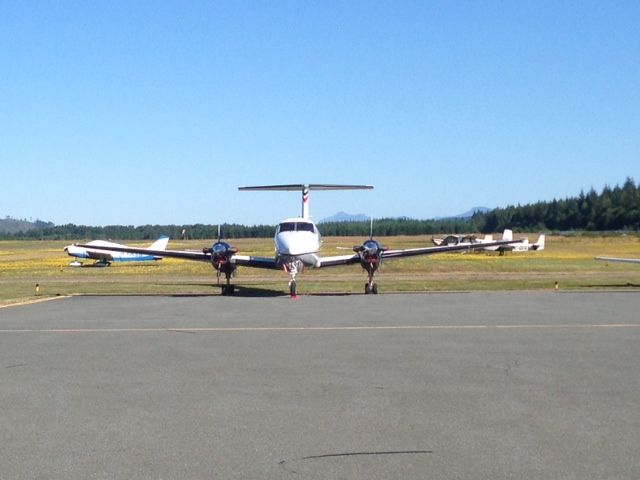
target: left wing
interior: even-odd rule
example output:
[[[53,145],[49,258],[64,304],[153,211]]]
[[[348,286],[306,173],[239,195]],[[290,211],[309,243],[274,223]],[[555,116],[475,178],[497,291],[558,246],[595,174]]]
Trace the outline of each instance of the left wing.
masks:
[[[391,258],[398,258],[422,255],[426,255],[450,252],[463,251],[474,251],[487,247],[521,243],[521,239],[515,240],[503,240],[491,242],[457,245],[452,245],[425,247],[407,249],[385,250],[381,251],[380,255],[382,259]],[[361,258],[359,254],[357,253],[350,255],[346,255],[325,257],[321,257],[319,267],[324,267],[344,265],[359,263]]]
[[[629,263],[640,263],[640,259],[632,258],[622,258],[602,257],[595,257],[595,260],[612,262]]]

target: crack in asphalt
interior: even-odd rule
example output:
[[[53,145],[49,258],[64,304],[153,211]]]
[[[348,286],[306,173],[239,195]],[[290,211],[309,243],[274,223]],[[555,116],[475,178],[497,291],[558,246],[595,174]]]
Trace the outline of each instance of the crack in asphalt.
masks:
[[[282,468],[291,473],[300,474],[287,465],[287,463],[297,461],[319,459],[344,457],[365,456],[403,455],[416,454],[430,454],[435,453],[431,450],[399,450],[397,451],[382,451],[360,452],[333,453],[327,454],[307,456],[295,459],[287,460],[282,460],[278,463]]]

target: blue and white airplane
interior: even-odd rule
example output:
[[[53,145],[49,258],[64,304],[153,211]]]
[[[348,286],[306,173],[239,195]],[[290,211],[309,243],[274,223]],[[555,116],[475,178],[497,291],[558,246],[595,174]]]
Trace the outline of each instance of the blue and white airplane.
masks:
[[[298,184],[243,187],[238,188],[243,191],[302,191],[302,216],[284,219],[276,228],[274,240],[275,246],[274,258],[238,255],[238,249],[218,238],[212,246],[201,251],[176,251],[172,250],[160,251],[128,247],[93,247],[102,250],[114,250],[120,252],[138,253],[206,262],[211,263],[217,274],[225,274],[226,282],[222,289],[222,295],[234,295],[234,286],[230,282],[238,266],[285,271],[290,276],[289,289],[292,297],[297,296],[296,277],[305,267],[322,268],[355,264],[360,265],[369,274],[364,290],[366,294],[378,294],[378,287],[374,280],[383,259],[388,259],[466,250],[495,246],[520,243],[521,240],[505,240],[476,244],[438,246],[391,250],[371,237],[360,245],[353,247],[353,254],[323,257],[319,253],[322,242],[318,228],[309,216],[309,198],[310,190],[324,190],[373,189],[368,185]],[[85,248],[90,245],[80,245]]]
[[[64,250],[68,255],[80,259],[92,259],[96,260],[93,266],[108,266],[113,262],[136,262],[161,260],[162,257],[152,252],[156,252],[165,251],[169,240],[169,236],[162,236],[157,240],[147,249],[138,249],[139,251],[135,253],[113,250],[113,248],[130,248],[125,245],[102,240],[95,240],[82,245],[73,244],[65,247]],[[70,263],[70,266],[83,266],[80,261],[76,260]]]

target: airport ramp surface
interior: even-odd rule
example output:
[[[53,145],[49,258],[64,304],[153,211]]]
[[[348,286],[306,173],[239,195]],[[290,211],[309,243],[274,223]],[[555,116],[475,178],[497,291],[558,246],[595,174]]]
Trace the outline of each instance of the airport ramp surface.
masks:
[[[558,293],[554,292],[447,293],[303,297],[295,302],[286,297],[76,297],[0,310],[0,355],[2,422],[0,478],[82,479],[87,478],[265,478],[269,479],[326,478],[375,479],[402,478],[640,478],[640,416],[638,408],[640,349],[640,296],[633,292]]]

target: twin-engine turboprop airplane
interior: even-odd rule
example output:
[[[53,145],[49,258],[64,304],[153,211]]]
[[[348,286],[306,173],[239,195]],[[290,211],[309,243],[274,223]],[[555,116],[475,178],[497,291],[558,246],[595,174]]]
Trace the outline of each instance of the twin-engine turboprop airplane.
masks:
[[[227,282],[222,289],[222,295],[234,295],[234,286],[230,282],[238,266],[277,270],[283,270],[290,275],[289,288],[291,296],[295,297],[297,293],[296,275],[306,267],[322,268],[359,263],[369,276],[364,289],[366,294],[378,294],[378,288],[374,278],[383,260],[387,259],[465,250],[517,243],[521,240],[505,240],[479,244],[451,245],[395,250],[387,248],[371,237],[360,245],[353,247],[354,253],[346,255],[322,257],[319,252],[322,243],[319,230],[309,215],[309,191],[314,190],[334,190],[373,189],[368,185],[299,184],[281,185],[239,187],[240,191],[302,191],[302,216],[285,219],[277,226],[274,239],[275,245],[275,254],[273,258],[239,255],[238,250],[219,238],[210,248],[205,248],[200,252],[166,250],[160,251],[127,247],[109,247],[109,249],[123,252],[140,253],[191,260],[210,262],[219,275],[224,274]]]
[[[95,266],[108,266],[113,262],[136,261],[134,262],[144,261],[161,260],[161,256],[149,252],[156,252],[165,250],[169,240],[169,236],[162,236],[147,249],[140,249],[135,253],[130,253],[117,250],[113,248],[131,248],[129,246],[102,240],[95,240],[83,245],[77,245],[75,244],[66,246],[64,250],[68,255],[80,259],[96,259]],[[71,266],[82,266],[81,262],[77,260],[70,263]]]

